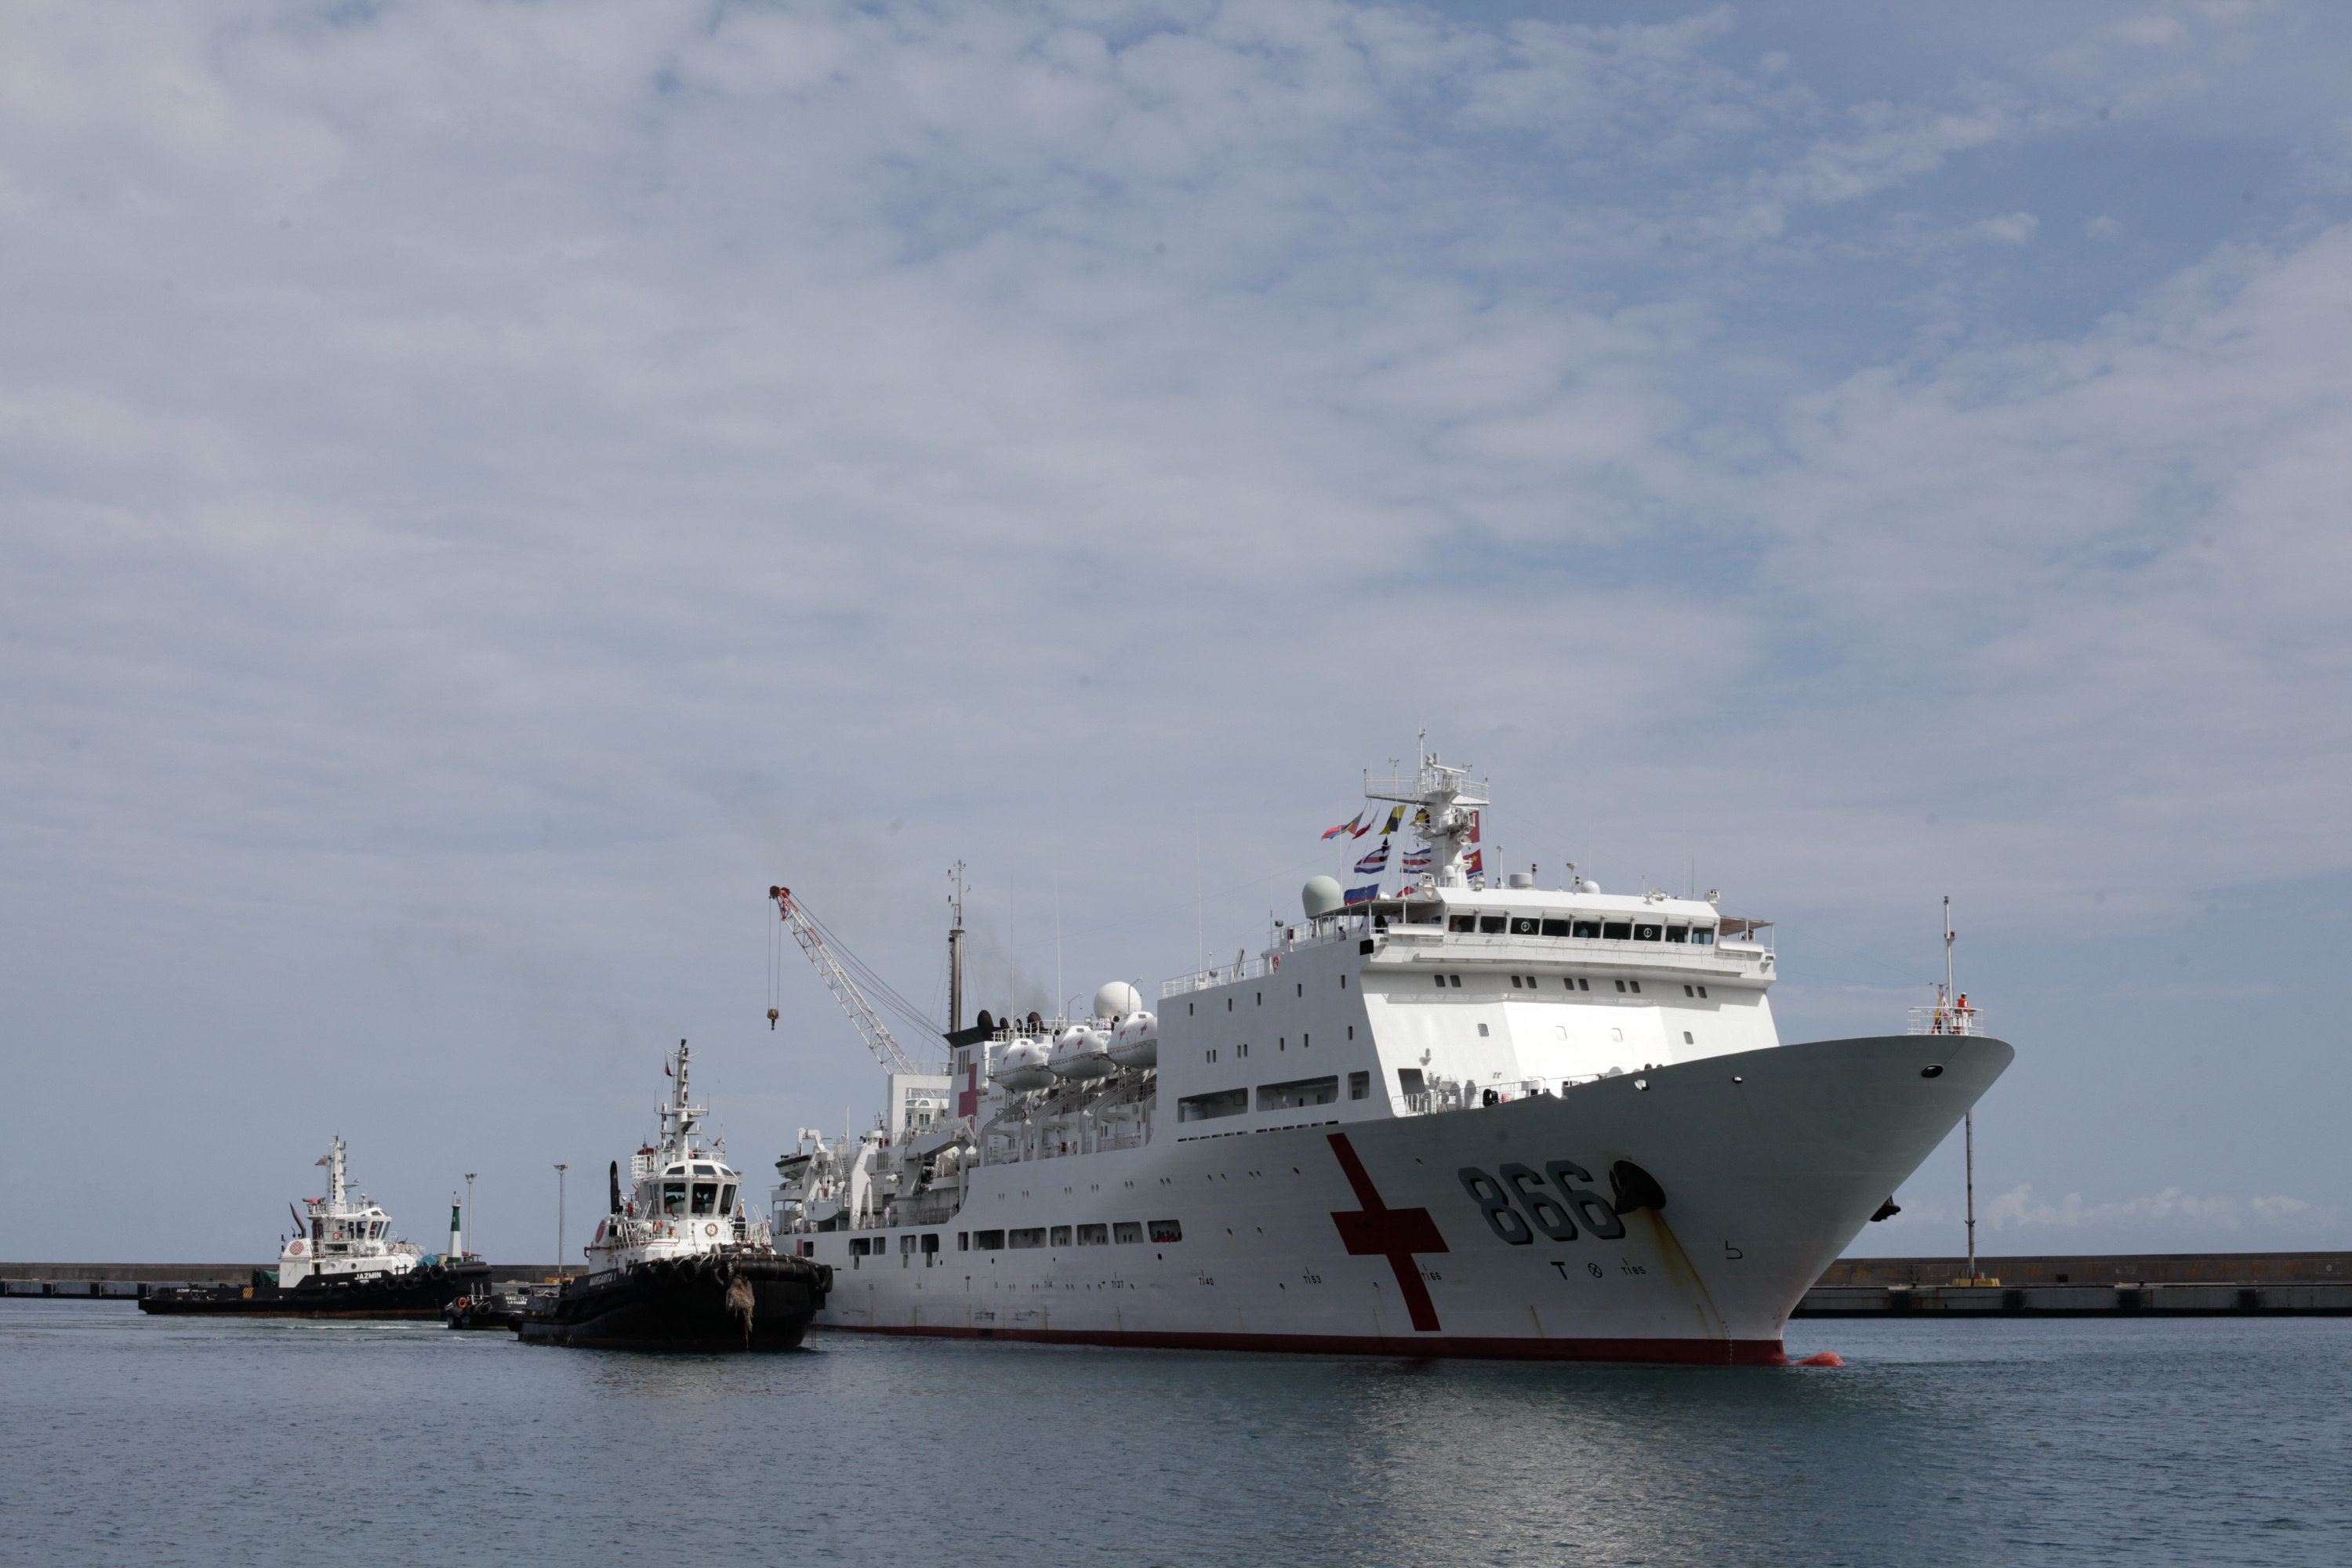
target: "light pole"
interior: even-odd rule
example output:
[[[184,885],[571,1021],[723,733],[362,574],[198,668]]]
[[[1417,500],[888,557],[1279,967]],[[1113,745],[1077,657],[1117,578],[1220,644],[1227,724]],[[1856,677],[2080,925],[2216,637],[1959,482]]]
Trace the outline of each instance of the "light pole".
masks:
[[[467,1186],[464,1246],[462,1251],[470,1257],[471,1218],[471,1207],[476,1173],[467,1173],[465,1176]]]
[[[559,1176],[559,1222],[558,1226],[557,1275],[559,1282],[563,1278],[564,1270],[564,1173],[568,1168],[566,1164],[559,1163],[554,1167]]]

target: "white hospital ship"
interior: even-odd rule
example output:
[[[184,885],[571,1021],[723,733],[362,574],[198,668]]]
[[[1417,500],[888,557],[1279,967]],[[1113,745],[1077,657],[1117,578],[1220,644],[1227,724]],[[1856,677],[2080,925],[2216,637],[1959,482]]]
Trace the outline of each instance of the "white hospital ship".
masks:
[[[992,1020],[950,1032],[944,1072],[898,1061],[877,1129],[856,1140],[803,1133],[772,1198],[778,1246],[835,1268],[819,1327],[1104,1344],[1503,1358],[1779,1363],[1783,1324],[1801,1296],[2009,1064],[2011,1047],[1969,1029],[1782,1045],[1769,1004],[1776,961],[1761,923],[1722,916],[1714,900],[1605,893],[1588,879],[1545,890],[1525,872],[1492,880],[1465,865],[1486,797],[1463,770],[1424,754],[1414,775],[1367,782],[1367,796],[1411,815],[1416,883],[1349,902],[1328,877],[1307,885],[1303,917],[1251,958],[1165,981],[1152,1007],[1123,983],[1102,986],[1090,1018]]]

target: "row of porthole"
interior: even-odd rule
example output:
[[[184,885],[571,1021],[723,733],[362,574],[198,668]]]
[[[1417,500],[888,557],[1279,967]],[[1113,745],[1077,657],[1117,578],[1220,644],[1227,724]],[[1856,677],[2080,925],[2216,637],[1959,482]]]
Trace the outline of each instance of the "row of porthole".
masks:
[[[1514,974],[1509,977],[1514,989],[1537,990],[1540,988],[1536,976]],[[1641,983],[1637,980],[1616,979],[1613,984],[1618,994],[1642,994]],[[1590,979],[1562,976],[1564,988],[1571,992],[1591,992]],[[1438,988],[1461,988],[1461,974],[1433,975]],[[1685,997],[1707,998],[1706,987],[1684,984]]]
[[[1304,987],[1303,983],[1295,983],[1295,995],[1303,999]],[[1196,1016],[1196,1003],[1187,1002],[1187,1016]],[[1263,990],[1254,993],[1255,1005],[1263,1005]],[[1339,978],[1339,988],[1347,989],[1347,976],[1343,973]],[[1229,1013],[1234,1009],[1234,999],[1229,996],[1226,1000]]]
[[[1213,1064],[1220,1060],[1219,1054],[1222,1047],[1209,1047],[1204,1050],[1204,1061]],[[1236,1045],[1234,1048],[1237,1058],[1247,1058],[1250,1049],[1247,1041]],[[1311,1035],[1302,1033],[1302,1049],[1311,1048]],[[1349,1024],[1346,1027],[1346,1037],[1351,1041],[1354,1037],[1354,1026]],[[1286,1050],[1286,1037],[1280,1037],[1278,1040],[1277,1050]]]

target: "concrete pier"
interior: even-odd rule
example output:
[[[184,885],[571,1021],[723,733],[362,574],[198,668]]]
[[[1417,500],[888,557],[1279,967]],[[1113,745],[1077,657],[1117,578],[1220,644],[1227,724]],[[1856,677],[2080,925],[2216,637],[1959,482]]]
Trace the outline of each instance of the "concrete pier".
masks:
[[[1979,1256],[1974,1283],[1970,1283],[1966,1258],[1846,1258],[1829,1268],[1793,1314],[1798,1317],[1983,1316],[2054,1317],[2134,1316],[2352,1315],[2352,1252],[2228,1254]]]

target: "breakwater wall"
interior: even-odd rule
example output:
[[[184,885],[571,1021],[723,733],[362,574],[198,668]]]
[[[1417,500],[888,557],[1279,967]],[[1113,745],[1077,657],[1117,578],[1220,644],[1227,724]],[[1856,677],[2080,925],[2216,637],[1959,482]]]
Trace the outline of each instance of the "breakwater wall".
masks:
[[[174,1263],[154,1264],[79,1263],[0,1263],[0,1296],[136,1299],[153,1287],[192,1284],[251,1284],[256,1274],[275,1265]],[[557,1279],[557,1266],[509,1265],[492,1267],[492,1281],[499,1284],[535,1283]]]
[[[1964,1257],[1840,1259],[1805,1296],[1794,1316],[1811,1318],[2000,1316],[2031,1317],[2147,1316],[2352,1316],[2352,1252],[2118,1255],[1979,1255],[1972,1279]]]

